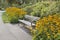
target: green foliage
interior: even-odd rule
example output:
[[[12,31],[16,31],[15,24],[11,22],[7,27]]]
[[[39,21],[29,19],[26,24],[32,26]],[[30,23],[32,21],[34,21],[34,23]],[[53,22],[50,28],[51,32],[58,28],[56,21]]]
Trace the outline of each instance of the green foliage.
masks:
[[[2,15],[2,19],[4,23],[8,23],[9,21],[9,17],[5,14],[7,13],[3,13]]]
[[[60,12],[59,8],[60,10],[60,7],[58,6],[60,3],[55,1],[52,2],[48,1],[49,2],[45,1],[47,2],[39,2],[30,6],[26,6],[24,9],[28,12],[28,14],[35,16],[42,17],[42,16],[46,16],[53,13],[53,14],[58,13]]]
[[[11,17],[11,21],[10,19],[11,23],[18,23],[18,18],[16,17]]]
[[[2,14],[2,19],[4,23],[17,23],[18,22],[18,18],[14,17],[16,16],[12,17],[7,16],[6,12]]]
[[[24,10],[14,7],[9,7],[11,8],[6,8],[6,12],[4,13],[3,13],[2,17],[4,22],[9,21],[7,22],[14,23],[18,23],[18,19],[23,19],[23,18],[26,13]],[[5,20],[5,18],[6,18],[6,19]]]

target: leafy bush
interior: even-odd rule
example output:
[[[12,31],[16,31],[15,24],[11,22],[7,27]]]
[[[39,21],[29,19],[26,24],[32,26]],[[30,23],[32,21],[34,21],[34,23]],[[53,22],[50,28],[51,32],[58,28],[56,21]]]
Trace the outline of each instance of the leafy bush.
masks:
[[[10,23],[17,23],[18,22],[18,18],[14,17],[12,17],[10,21],[12,22]]]
[[[50,15],[46,17],[41,18],[41,19],[36,22],[36,32],[35,30],[33,40],[60,40],[60,15],[58,14],[53,14],[55,15]]]
[[[59,6],[60,4],[60,2],[56,2],[56,1],[51,2],[47,1],[49,2],[45,1],[43,2],[39,2],[30,6],[27,6],[24,8],[28,13],[30,15],[42,17],[40,16],[46,16],[53,13],[53,14],[58,13],[60,12],[58,4]]]
[[[9,21],[13,23],[14,22],[18,22],[18,19],[22,19],[26,13],[24,10],[14,7],[8,7],[10,8],[6,8],[6,13],[5,13],[7,16]]]

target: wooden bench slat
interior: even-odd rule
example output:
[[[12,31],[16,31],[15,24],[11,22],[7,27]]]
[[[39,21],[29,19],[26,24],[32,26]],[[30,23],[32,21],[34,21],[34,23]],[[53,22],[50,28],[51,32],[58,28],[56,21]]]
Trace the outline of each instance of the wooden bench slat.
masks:
[[[26,25],[31,26],[31,23],[31,22],[24,20],[18,20],[21,22],[25,24]],[[35,25],[33,22],[32,25],[36,26]]]
[[[30,20],[31,21],[35,21],[39,19],[39,17],[32,16],[28,15],[25,15],[25,18]]]
[[[28,15],[25,15],[24,18],[24,20],[20,20],[19,18],[19,22],[23,23],[26,28],[30,29],[30,30],[35,27],[35,21],[39,20],[41,18],[32,16]],[[25,26],[25,25],[26,25],[27,26]]]

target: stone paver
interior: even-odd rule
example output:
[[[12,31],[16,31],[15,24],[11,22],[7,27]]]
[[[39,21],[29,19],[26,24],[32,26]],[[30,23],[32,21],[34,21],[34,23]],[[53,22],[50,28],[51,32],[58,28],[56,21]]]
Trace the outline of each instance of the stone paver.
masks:
[[[32,40],[32,36],[31,36],[23,30],[16,25],[8,24],[4,24],[2,20],[1,15],[3,13],[0,13],[0,40]],[[1,11],[0,10],[0,12],[1,12]]]

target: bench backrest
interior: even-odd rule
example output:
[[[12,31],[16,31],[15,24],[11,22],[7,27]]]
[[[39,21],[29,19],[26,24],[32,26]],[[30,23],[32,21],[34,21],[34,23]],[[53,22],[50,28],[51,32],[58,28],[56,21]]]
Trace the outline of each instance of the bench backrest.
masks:
[[[25,19],[30,21],[33,22],[31,21],[36,21],[40,18],[38,17],[27,15],[25,15]]]

